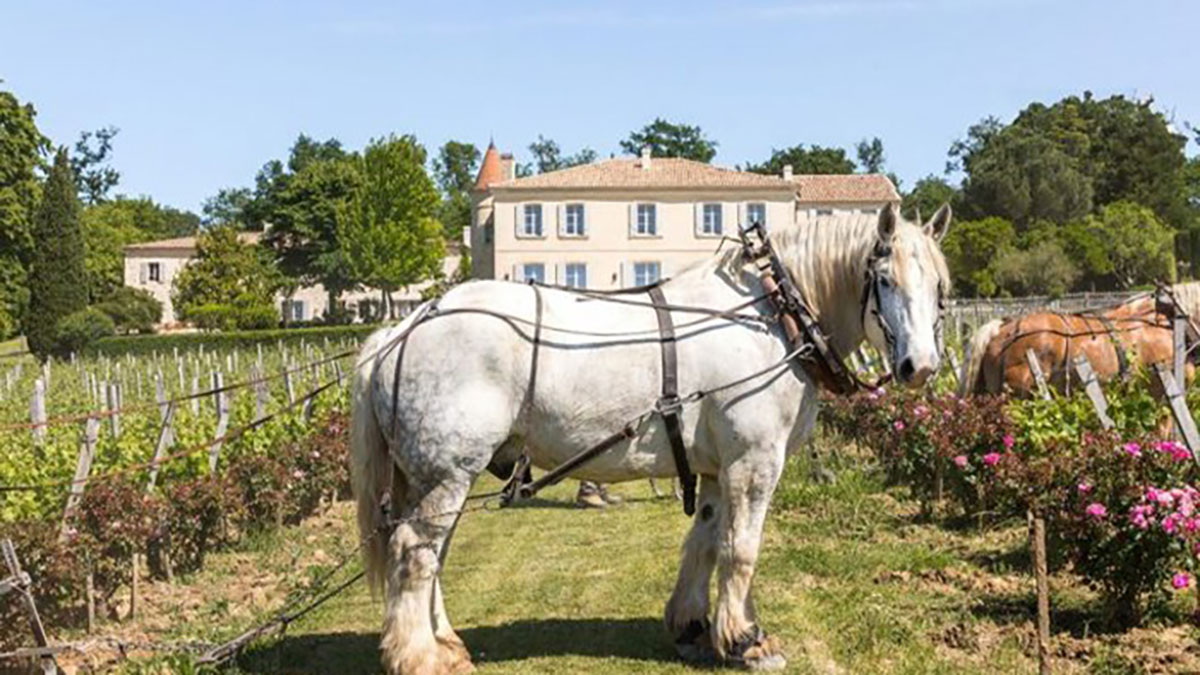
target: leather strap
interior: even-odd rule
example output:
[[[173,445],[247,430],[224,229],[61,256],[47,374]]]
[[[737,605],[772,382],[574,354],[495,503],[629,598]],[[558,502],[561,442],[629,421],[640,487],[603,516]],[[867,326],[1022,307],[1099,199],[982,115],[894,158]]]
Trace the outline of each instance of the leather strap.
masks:
[[[664,294],[659,286],[651,286],[647,291],[655,308],[659,328],[662,360],[662,394],[656,407],[664,422],[681,486],[685,514],[692,516],[695,511],[696,489],[696,476],[691,472],[682,435],[681,404],[679,395],[676,338],[670,310],[666,306]]]
[[[532,347],[529,385],[526,394],[523,407],[527,409],[533,402],[536,388],[543,319],[543,301],[540,288],[536,283],[529,284],[534,293],[535,301],[535,314],[534,331],[532,339]]]

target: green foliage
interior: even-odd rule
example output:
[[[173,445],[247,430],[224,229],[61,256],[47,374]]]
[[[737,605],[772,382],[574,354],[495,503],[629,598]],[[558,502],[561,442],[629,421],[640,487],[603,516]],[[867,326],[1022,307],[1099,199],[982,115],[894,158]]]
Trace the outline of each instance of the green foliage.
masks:
[[[195,320],[195,311],[207,320],[211,310],[201,309],[216,306],[230,306],[239,314],[262,316],[268,309],[274,316],[274,296],[282,286],[282,278],[275,267],[268,251],[262,247],[246,244],[241,241],[236,230],[228,225],[205,230],[197,239],[197,257],[176,276],[172,293],[173,302],[179,316],[187,321]]]
[[[73,353],[80,353],[88,346],[103,338],[115,335],[116,329],[113,319],[97,308],[90,307],[66,316],[59,320],[55,328],[54,355],[60,358],[66,357]]]
[[[324,340],[360,339],[379,329],[379,325],[350,325],[244,331],[232,331],[217,333],[177,333],[162,335],[119,336],[98,341],[84,352],[88,354],[100,354],[112,358],[128,355],[146,355],[154,352],[169,353],[176,349],[182,350],[195,349],[202,345],[209,351],[253,348],[258,345],[289,344],[304,341],[314,343]]]
[[[71,157],[71,166],[77,181],[79,198],[86,204],[97,204],[106,200],[110,189],[116,186],[120,178],[120,173],[106,164],[112,151],[112,140],[120,131],[115,127],[110,126],[93,131],[82,132]]]
[[[254,198],[249,188],[221,188],[217,194],[206,199],[202,207],[202,212],[205,225],[232,225],[244,230],[247,226],[245,213]]]
[[[65,149],[60,149],[48,176],[40,205],[35,217],[33,231],[37,243],[31,260],[29,276],[30,294],[30,308],[24,324],[30,350],[43,361],[54,349],[56,325],[61,318],[86,307],[88,300],[84,243],[80,227],[80,209],[74,178]]]
[[[770,158],[761,164],[748,164],[745,170],[757,173],[772,175],[780,175],[785,165],[791,165],[795,174],[849,174],[854,172],[856,167],[853,161],[847,157],[844,148],[826,148],[816,145],[806,148],[802,143],[788,148],[773,150]]]
[[[1008,219],[1022,229],[1037,219],[1060,223],[1081,218],[1091,211],[1093,200],[1093,189],[1088,177],[1075,160],[1050,139],[1018,126],[1011,126],[997,132],[982,143],[980,149],[964,158],[967,175],[963,185],[964,201],[968,218],[992,215]]]
[[[43,165],[43,157],[50,143],[38,130],[34,120],[36,113],[32,104],[23,104],[10,92],[0,90],[0,340],[13,335],[28,303],[27,266],[33,248],[32,225],[36,202],[40,191],[35,171]]]
[[[114,199],[90,205],[83,210],[81,220],[86,252],[85,262],[90,298],[93,303],[104,301],[124,285],[124,248],[131,244],[148,241],[194,235],[199,228],[200,220],[195,214],[161,205],[146,197],[134,198],[119,196]]]
[[[1016,233],[1012,223],[1001,218],[990,217],[983,220],[958,222],[950,229],[942,243],[942,249],[945,254],[958,294],[963,295],[991,296],[996,294],[1000,287],[995,277],[994,262],[1014,249],[1016,244]]]
[[[918,214],[923,218],[928,219],[942,204],[950,204],[957,213],[961,196],[958,190],[952,186],[944,179],[933,175],[929,175],[917,181],[912,191],[905,194],[902,203],[902,212],[906,218],[915,220]],[[951,233],[961,225],[957,224],[950,229]]]
[[[592,163],[598,154],[590,148],[585,147],[575,154],[563,157],[560,146],[553,140],[545,138],[539,134],[537,140],[528,146],[529,151],[533,155],[536,168],[538,173],[545,173],[584,164]]]
[[[882,141],[879,137],[874,137],[869,141],[865,139],[861,140],[856,146],[856,153],[859,165],[864,173],[875,174],[883,172],[886,158]]]
[[[279,315],[271,305],[256,305],[240,306],[225,304],[204,304],[189,309],[188,318],[201,330],[212,331],[261,330],[273,327],[279,323]]]
[[[264,238],[264,243],[274,251],[280,268],[284,274],[302,284],[322,283],[335,302],[341,293],[354,287],[340,247],[336,218],[338,209],[345,207],[351,195],[361,183],[362,177],[352,155],[344,155],[295,163],[302,168],[280,181],[270,197],[270,210],[263,215],[271,225]]]
[[[117,332],[122,334],[141,333],[153,333],[156,326],[162,319],[163,307],[161,302],[146,290],[123,286],[114,291],[105,302],[97,303],[94,307],[109,316],[113,321]]]
[[[337,223],[343,256],[355,282],[380,289],[386,293],[432,278],[438,273],[445,250],[440,225],[434,217],[439,201],[437,191],[424,169],[425,151],[412,136],[392,137],[372,141],[356,161],[362,180],[349,201],[338,210]]]
[[[688,159],[708,163],[716,154],[718,143],[706,137],[700,127],[670,122],[661,118],[656,118],[653,122],[636,131],[631,132],[625,140],[620,141],[620,148],[628,154],[639,155],[644,147],[649,147],[652,157],[671,157]]]
[[[433,161],[433,173],[443,197],[438,210],[438,218],[443,226],[447,241],[461,241],[463,231],[471,225],[471,208],[470,191],[473,187],[480,157],[480,152],[473,144],[450,140],[441,147]]]
[[[1059,298],[1072,287],[1082,274],[1063,250],[1061,245],[1055,240],[1047,240],[1036,244],[1025,250],[1010,249],[995,260],[988,268],[998,286],[1015,296],[1032,295],[1046,295]]]
[[[1156,217],[1152,209],[1130,202],[1111,203],[1102,208],[1098,214],[1087,218],[1083,225],[1096,241],[1102,242],[1105,259],[1102,269],[1110,271],[1119,287],[1128,288],[1158,280],[1175,281],[1174,233]]]

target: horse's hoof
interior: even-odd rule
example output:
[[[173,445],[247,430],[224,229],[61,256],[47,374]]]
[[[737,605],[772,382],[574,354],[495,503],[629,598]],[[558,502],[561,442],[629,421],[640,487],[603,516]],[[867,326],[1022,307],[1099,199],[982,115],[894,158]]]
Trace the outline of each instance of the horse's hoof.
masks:
[[[726,656],[726,662],[730,665],[752,671],[772,671],[781,670],[786,667],[787,661],[782,652],[782,647],[780,642],[776,637],[768,635],[756,627],[747,636],[737,642]]]
[[[438,638],[438,643],[440,654],[440,672],[450,675],[464,675],[475,672],[475,667],[471,660],[470,653],[460,639],[446,640]]]
[[[674,645],[677,655],[685,662],[693,665],[710,666],[717,663],[717,655],[712,645],[710,625],[707,621],[693,620],[676,639]]]

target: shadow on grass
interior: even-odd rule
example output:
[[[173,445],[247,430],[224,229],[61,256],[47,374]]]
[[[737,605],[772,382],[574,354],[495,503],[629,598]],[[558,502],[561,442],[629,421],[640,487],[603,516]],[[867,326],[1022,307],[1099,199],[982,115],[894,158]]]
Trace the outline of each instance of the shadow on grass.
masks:
[[[530,658],[560,656],[611,657],[654,662],[677,661],[669,637],[658,618],[593,618],[524,620],[492,626],[466,628],[459,631],[476,663],[515,661]],[[287,636],[273,643],[264,644],[245,653],[238,661],[239,671],[249,673],[303,673],[307,674],[379,672],[379,633],[326,633]]]
[[[1095,603],[1085,603],[1081,605],[1051,607],[1051,634],[1068,634],[1075,638],[1123,633],[1126,629],[1106,618],[1102,607]],[[980,598],[970,609],[975,617],[988,619],[998,625],[1032,625],[1036,618],[1036,598],[1032,592],[1017,593],[990,594]]]

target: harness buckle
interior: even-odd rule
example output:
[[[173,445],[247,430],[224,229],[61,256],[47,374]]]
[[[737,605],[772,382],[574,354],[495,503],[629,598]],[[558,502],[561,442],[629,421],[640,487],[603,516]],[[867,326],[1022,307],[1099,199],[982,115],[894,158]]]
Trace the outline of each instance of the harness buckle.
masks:
[[[682,410],[683,404],[683,400],[676,394],[668,396],[663,396],[658,399],[655,404],[655,409],[659,414],[664,416],[677,414]]]

